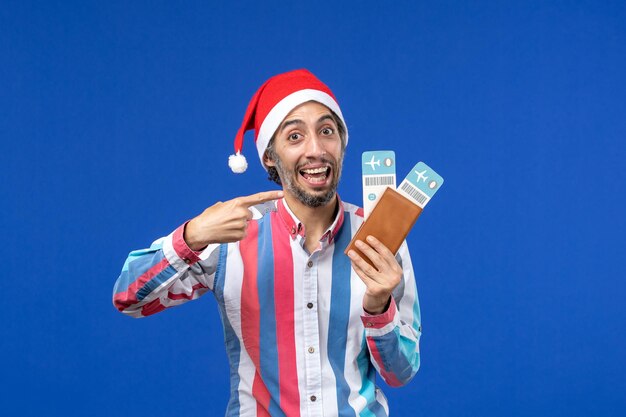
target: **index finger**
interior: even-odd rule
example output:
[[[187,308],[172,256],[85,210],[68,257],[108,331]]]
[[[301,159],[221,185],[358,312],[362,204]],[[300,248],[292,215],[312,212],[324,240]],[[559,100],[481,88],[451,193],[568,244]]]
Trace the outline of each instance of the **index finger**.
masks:
[[[261,192],[247,196],[241,197],[240,196],[239,201],[244,205],[248,207],[255,205],[282,198],[284,194],[282,190],[277,191],[269,191]]]

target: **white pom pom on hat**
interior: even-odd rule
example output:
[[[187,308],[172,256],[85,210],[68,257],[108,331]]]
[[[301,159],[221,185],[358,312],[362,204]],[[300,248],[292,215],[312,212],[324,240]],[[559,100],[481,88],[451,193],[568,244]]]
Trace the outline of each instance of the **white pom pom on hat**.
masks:
[[[296,107],[308,101],[316,101],[326,106],[340,118],[345,128],[346,124],[336,99],[330,89],[309,71],[305,69],[299,69],[274,76],[265,82],[257,91],[252,98],[248,106],[241,126],[237,133],[234,142],[235,154],[229,157],[229,166],[234,173],[242,173],[246,171],[248,165],[246,159],[242,154],[244,134],[249,130],[255,129],[255,139],[258,155],[264,169],[263,156],[271,138],[285,117]],[[346,129],[345,141],[347,145],[348,134]]]
[[[228,164],[231,169],[234,173],[242,173],[246,171],[248,166],[247,161],[245,157],[239,153],[234,154],[236,155],[230,155],[229,158]]]

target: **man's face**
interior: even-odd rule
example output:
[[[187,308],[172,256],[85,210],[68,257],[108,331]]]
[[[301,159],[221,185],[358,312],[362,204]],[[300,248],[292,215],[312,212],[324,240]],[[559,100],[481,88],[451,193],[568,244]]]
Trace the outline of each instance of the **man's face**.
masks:
[[[276,167],[285,191],[290,193],[306,206],[313,207],[323,206],[333,200],[341,173],[343,154],[342,144],[337,125],[330,110],[325,106],[319,103],[311,101],[294,108],[285,118],[275,133],[273,159],[265,158],[266,165]]]

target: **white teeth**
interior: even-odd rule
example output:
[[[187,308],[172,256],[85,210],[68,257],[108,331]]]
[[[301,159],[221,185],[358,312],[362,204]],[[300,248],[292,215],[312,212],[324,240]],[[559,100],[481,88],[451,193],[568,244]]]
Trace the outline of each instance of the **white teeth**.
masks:
[[[305,169],[301,171],[308,174],[315,174],[322,173],[326,172],[327,168],[328,167],[319,167],[321,168],[311,169]]]
[[[316,177],[309,178],[309,181],[312,183],[316,183],[321,184],[325,182],[326,180],[326,176],[320,176],[322,177],[314,178]]]

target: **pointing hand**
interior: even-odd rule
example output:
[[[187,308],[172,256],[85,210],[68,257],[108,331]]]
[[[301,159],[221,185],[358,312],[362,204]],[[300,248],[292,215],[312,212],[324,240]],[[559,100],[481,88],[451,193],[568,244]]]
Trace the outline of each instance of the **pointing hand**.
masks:
[[[283,191],[266,191],[247,196],[237,198],[224,202],[218,202],[190,221],[185,227],[184,238],[189,247],[193,250],[201,250],[211,243],[226,243],[242,240],[246,235],[248,221],[252,219],[253,215],[249,208],[255,205],[278,199],[283,197]]]

